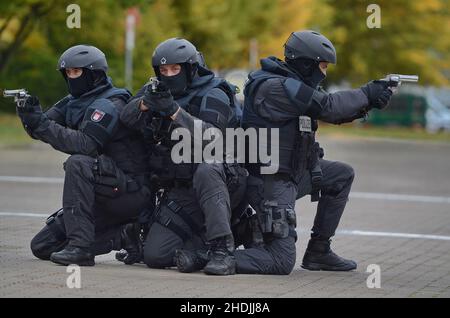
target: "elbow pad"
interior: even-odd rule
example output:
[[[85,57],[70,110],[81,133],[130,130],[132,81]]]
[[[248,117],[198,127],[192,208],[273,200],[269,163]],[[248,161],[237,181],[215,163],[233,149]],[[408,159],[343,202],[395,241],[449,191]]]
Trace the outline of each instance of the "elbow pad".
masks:
[[[326,106],[328,102],[328,94],[322,92],[318,90],[315,90],[312,97],[311,103],[306,114],[310,117],[314,119],[316,119],[320,118],[322,111]]]
[[[223,131],[227,128],[230,118],[233,114],[228,96],[224,92],[220,91],[219,93],[214,94],[210,94],[204,98],[201,104],[199,115],[199,119],[200,119],[213,125]]]
[[[298,80],[292,78],[288,78],[288,79],[284,81],[283,86],[286,93],[291,102],[299,107],[302,114],[307,114],[310,107],[314,92],[317,91]]]

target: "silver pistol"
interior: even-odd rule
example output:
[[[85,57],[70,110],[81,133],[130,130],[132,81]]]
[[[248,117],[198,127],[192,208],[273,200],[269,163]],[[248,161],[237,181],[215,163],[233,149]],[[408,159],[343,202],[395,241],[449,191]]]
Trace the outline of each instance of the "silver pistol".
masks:
[[[158,77],[151,77],[149,80],[149,81],[151,88],[152,92],[156,92],[159,84],[161,82],[156,78]]]
[[[17,105],[17,107],[24,107],[25,103],[25,102],[30,96],[26,90],[24,89],[16,89],[14,90],[4,90],[3,92],[3,96],[6,97],[14,97],[14,101]]]
[[[397,87],[401,85],[403,81],[404,82],[418,82],[419,80],[419,76],[417,75],[409,75],[393,74],[389,74],[384,78],[380,80],[389,82],[389,86],[392,87]]]

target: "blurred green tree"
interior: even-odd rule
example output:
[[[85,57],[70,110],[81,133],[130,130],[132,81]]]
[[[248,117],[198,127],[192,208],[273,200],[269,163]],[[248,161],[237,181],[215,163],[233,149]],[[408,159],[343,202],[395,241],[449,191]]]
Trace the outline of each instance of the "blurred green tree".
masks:
[[[125,21],[127,8],[135,6],[139,8],[141,17],[136,32],[133,85],[135,89],[141,87],[153,73],[151,66],[151,55],[156,45],[167,38],[179,36],[190,40],[203,52],[209,67],[216,70],[232,68],[249,68],[249,43],[253,39],[258,40],[260,57],[271,55],[282,56],[284,43],[291,32],[302,29],[313,29],[321,31],[335,43],[338,54],[338,64],[330,69],[328,83],[346,80],[353,84],[360,84],[374,78],[379,78],[388,73],[418,73],[421,77],[421,84],[449,85],[450,63],[450,7],[447,0],[410,1],[406,0],[379,0],[382,24],[380,29],[370,29],[366,26],[368,1],[358,0],[260,0],[256,1],[236,0],[76,0],[81,9],[81,29],[69,29],[66,25],[67,14],[66,9],[74,0],[16,0],[12,1],[0,1],[0,88],[27,88],[30,92],[38,95],[44,105],[50,105],[66,94],[65,84],[60,75],[55,69],[58,56],[70,46],[82,43],[94,45],[103,50],[107,56],[110,67],[110,75],[118,86],[124,86]],[[15,111],[10,102],[2,98],[0,102],[0,110]]]
[[[324,3],[332,12],[331,18],[324,20],[323,31],[336,45],[338,56],[338,63],[335,69],[330,70],[330,81],[337,81],[344,79],[355,84],[360,84],[370,79],[380,78],[390,73],[419,74],[421,85],[450,85],[450,79],[444,75],[444,70],[450,71],[450,8],[448,0],[413,1],[405,0],[380,0],[376,2],[381,7],[381,28],[369,29],[366,23],[368,17],[367,8],[369,1],[355,0],[325,0]]]

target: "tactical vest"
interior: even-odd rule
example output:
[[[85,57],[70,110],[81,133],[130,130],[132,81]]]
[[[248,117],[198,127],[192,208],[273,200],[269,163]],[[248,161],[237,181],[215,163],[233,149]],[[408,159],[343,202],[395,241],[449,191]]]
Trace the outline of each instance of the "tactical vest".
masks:
[[[275,78],[286,79],[284,76],[262,70],[260,70],[250,73],[244,92],[245,97],[242,123],[243,129],[252,128],[258,129],[263,128],[268,128],[267,140],[258,140],[258,147],[260,147],[261,143],[267,146],[267,151],[270,151],[271,147],[270,129],[273,128],[279,129],[279,168],[278,173],[286,173],[298,180],[308,168],[311,157],[311,148],[314,144],[314,132],[317,128],[317,122],[313,121],[309,118],[312,132],[300,132],[300,121],[306,116],[299,117],[283,122],[276,122],[265,119],[258,115],[256,108],[260,106],[254,103],[255,97],[260,85],[267,80]],[[270,164],[265,164],[261,163],[259,157],[257,163],[247,163],[246,167],[252,175],[259,175],[261,166]],[[247,154],[247,162],[249,158]]]
[[[175,126],[171,120],[164,118],[153,118],[151,125],[152,129],[147,131],[147,138],[151,136],[157,141],[162,139],[162,144],[151,146],[151,151],[150,166],[157,176],[158,181],[163,186],[171,185],[174,181],[188,184],[189,186],[198,164],[193,163],[186,163],[174,164],[171,159],[171,146],[170,135]],[[212,89],[218,88],[225,92],[230,101],[231,112],[228,121],[228,127],[233,128],[239,127],[242,116],[242,110],[235,96],[236,92],[236,88],[224,80],[219,78],[214,78],[205,85],[188,95],[175,100],[179,106],[193,116],[198,118],[203,100]],[[213,122],[213,117],[210,121]]]
[[[119,122],[119,127],[105,147],[99,150],[99,154],[104,154],[112,158],[118,167],[128,175],[139,176],[147,174],[149,169],[148,164],[148,157],[142,136],[137,131],[136,133]],[[66,97],[56,105],[62,112],[65,116],[64,121],[64,125],[69,128],[76,130],[80,128],[89,106],[93,104],[96,100],[103,99],[113,99],[115,98],[123,100],[123,107],[132,95],[126,90],[106,85],[98,88],[99,93],[95,95],[95,91],[91,92],[88,97],[75,98],[71,96]],[[118,109],[119,114],[122,109]]]

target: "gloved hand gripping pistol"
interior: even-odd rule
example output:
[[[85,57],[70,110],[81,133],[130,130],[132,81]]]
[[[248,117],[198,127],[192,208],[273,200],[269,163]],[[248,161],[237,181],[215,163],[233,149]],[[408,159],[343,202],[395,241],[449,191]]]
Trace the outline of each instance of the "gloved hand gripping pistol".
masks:
[[[20,108],[24,107],[26,101],[30,96],[26,90],[24,89],[16,89],[14,90],[4,90],[3,92],[3,96],[6,97],[14,97],[14,102],[18,105],[16,106]]]

